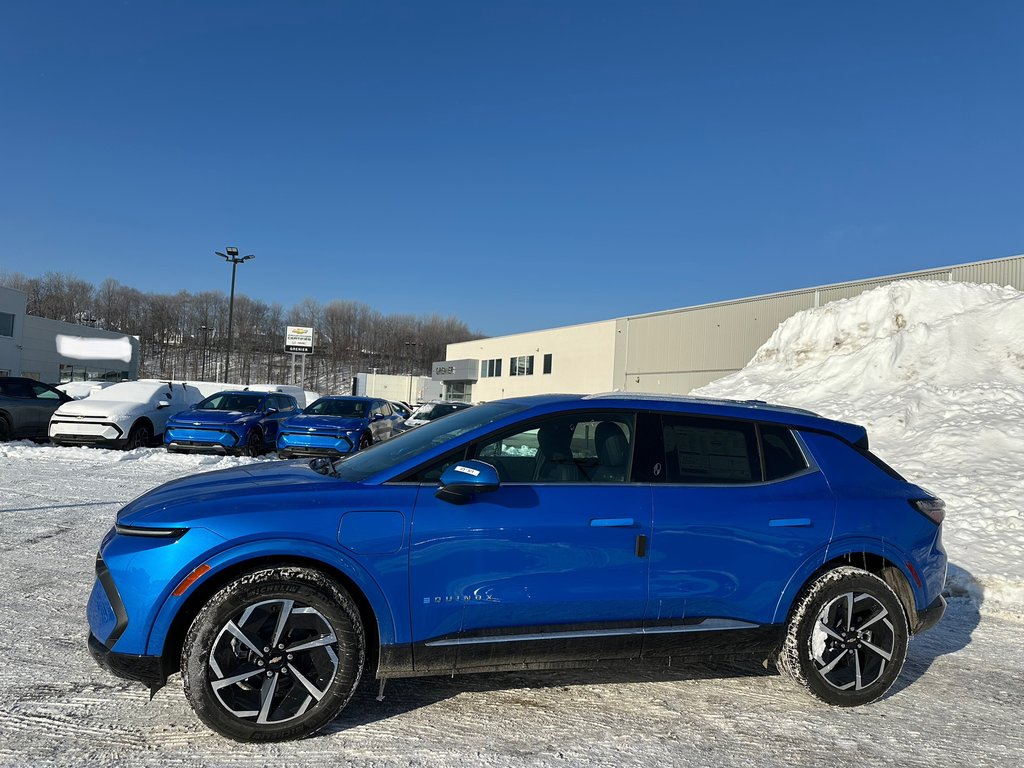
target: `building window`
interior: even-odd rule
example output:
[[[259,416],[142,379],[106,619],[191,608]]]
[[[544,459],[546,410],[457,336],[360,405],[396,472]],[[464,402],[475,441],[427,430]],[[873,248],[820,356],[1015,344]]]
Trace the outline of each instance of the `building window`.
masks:
[[[510,358],[510,367],[509,376],[516,376],[533,375],[534,371],[534,355],[529,355]]]
[[[491,359],[482,361],[481,362],[480,378],[494,377],[501,377],[502,359]]]
[[[472,382],[450,381],[445,383],[445,399],[451,401],[468,403],[472,402]]]
[[[0,312],[0,336],[13,337],[14,333],[14,314],[8,313]]]
[[[104,381],[115,382],[128,381],[130,371],[92,368],[85,365],[59,364],[59,377],[60,383],[67,383],[73,381]]]
[[[544,355],[543,360],[543,374],[550,374],[552,371],[552,354],[549,353]]]

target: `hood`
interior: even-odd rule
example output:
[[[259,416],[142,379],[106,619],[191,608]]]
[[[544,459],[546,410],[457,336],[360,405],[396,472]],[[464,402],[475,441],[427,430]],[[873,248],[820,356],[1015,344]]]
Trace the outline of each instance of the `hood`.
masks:
[[[367,423],[365,419],[311,414],[302,414],[289,418],[280,424],[282,430],[306,431],[310,429],[334,432],[341,431],[355,431],[363,429]]]
[[[88,398],[65,403],[58,408],[55,415],[62,416],[115,417],[120,414],[131,413],[137,413],[144,410],[152,410],[154,406],[130,401],[104,400],[91,400]]]
[[[218,425],[234,423],[243,419],[247,421],[259,418],[260,414],[251,412],[233,411],[205,410],[192,409],[185,411],[181,411],[172,416],[169,423],[190,426],[197,422],[206,425]]]
[[[208,525],[215,517],[232,515],[251,510],[256,506],[275,508],[274,497],[300,491],[307,494],[318,485],[325,486],[324,492],[337,492],[341,485],[352,485],[315,472],[306,460],[266,462],[199,474],[170,481],[140,496],[127,504],[117,515],[117,522],[126,525],[138,524],[195,527]]]

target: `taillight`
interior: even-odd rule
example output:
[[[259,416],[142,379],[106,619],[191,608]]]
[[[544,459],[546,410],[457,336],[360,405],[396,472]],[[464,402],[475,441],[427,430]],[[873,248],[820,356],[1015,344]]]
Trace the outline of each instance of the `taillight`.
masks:
[[[931,498],[909,500],[910,505],[933,521],[937,525],[943,522],[945,515],[945,502],[938,498],[933,497]]]

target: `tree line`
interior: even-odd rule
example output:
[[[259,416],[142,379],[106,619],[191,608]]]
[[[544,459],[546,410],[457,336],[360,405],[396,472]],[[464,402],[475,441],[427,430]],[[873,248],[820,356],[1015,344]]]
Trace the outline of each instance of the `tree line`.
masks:
[[[291,355],[283,351],[286,325],[313,326],[317,345],[306,363],[305,387],[323,392],[342,393],[351,391],[354,373],[373,370],[385,374],[429,375],[431,363],[445,358],[447,344],[481,337],[455,316],[384,314],[364,303],[347,299],[321,303],[309,298],[288,309],[235,293],[230,370],[224,371],[228,318],[228,297],[220,292],[145,293],[108,278],[98,286],[74,276],[52,272],[33,278],[17,272],[0,272],[0,284],[28,293],[27,314],[138,336],[140,347],[139,378],[164,378],[220,381],[236,383],[291,383]]]

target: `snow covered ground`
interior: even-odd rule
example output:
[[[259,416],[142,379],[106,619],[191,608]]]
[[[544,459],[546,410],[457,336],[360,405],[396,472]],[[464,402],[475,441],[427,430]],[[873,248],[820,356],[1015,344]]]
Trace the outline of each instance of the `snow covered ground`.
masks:
[[[744,371],[707,387],[704,394],[780,401],[867,425],[876,451],[903,473],[943,496],[949,504],[946,526],[953,598],[946,616],[935,628],[912,641],[903,675],[880,703],[853,709],[827,708],[756,664],[498,674],[391,681],[383,703],[367,685],[332,726],[314,738],[286,744],[249,746],[226,741],[202,726],[187,707],[177,675],[150,702],[147,691],[98,670],[86,650],[84,606],[92,583],[96,547],[119,507],[138,494],[173,477],[254,461],[250,459],[177,456],[153,448],[127,452],[0,443],[0,765],[192,766],[225,765],[495,766],[719,766],[866,765],[995,767],[1024,765],[1024,670],[1019,657],[1024,625],[1024,529],[1018,500],[1024,490],[1024,295],[1008,289],[917,282],[892,286],[799,315],[785,323]]]
[[[705,396],[763,400],[806,408],[826,416],[862,424],[868,429],[872,450],[903,475],[942,497],[948,505],[943,537],[951,563],[949,585],[956,594],[970,593],[985,613],[1024,615],[1024,292],[998,286],[905,280],[798,314],[782,323],[745,369],[693,393]]]

